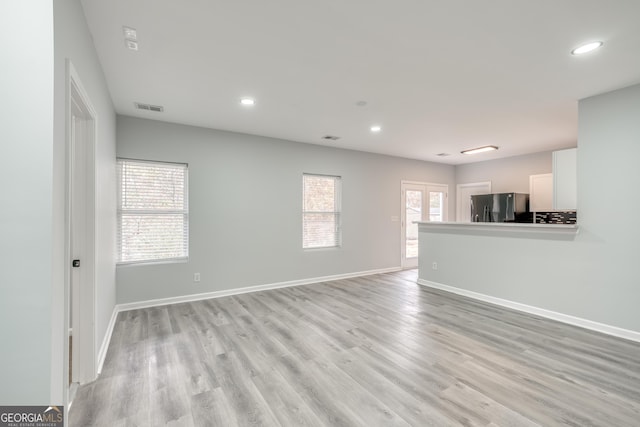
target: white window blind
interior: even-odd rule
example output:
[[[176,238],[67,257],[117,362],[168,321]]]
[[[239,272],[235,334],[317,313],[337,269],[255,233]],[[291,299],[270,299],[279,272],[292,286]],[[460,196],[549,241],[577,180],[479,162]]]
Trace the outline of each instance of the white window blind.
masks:
[[[341,246],[341,231],[340,222],[341,206],[340,202],[341,194],[341,178],[336,176],[328,176],[303,174],[303,248],[313,248],[336,247]]]
[[[124,159],[117,159],[118,177],[118,263],[153,262],[186,259],[188,255],[188,169],[186,164],[166,163]]]

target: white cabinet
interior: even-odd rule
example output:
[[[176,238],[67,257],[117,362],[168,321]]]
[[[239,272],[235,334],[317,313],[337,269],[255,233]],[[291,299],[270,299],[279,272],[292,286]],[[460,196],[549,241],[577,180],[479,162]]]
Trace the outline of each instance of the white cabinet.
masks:
[[[577,210],[577,149],[572,149],[562,150],[553,152],[553,210]]]
[[[548,174],[530,175],[530,186],[529,190],[530,196],[530,206],[529,210],[533,212],[545,212],[553,210],[553,174],[549,173]]]

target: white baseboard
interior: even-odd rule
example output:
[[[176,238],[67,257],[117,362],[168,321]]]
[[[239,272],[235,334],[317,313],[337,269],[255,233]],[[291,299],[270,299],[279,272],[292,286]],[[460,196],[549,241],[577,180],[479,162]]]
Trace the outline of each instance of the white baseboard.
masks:
[[[625,329],[593,321],[528,305],[483,294],[422,279],[418,279],[417,283],[424,286],[449,292],[467,297],[535,315],[568,324],[599,332],[609,335],[633,341],[640,342],[640,332]]]
[[[289,281],[270,284],[250,286],[246,287],[204,293],[173,297],[120,304],[116,306],[117,312],[127,311],[131,310],[180,303],[196,301],[207,299],[224,297],[241,294],[304,285],[325,282],[385,273],[400,271],[401,267],[393,267],[389,268],[350,273],[319,277]]]
[[[98,354],[97,367],[97,376],[101,373],[105,359],[115,325],[116,320],[118,313],[118,306],[116,305],[113,310],[108,326],[106,331]]]

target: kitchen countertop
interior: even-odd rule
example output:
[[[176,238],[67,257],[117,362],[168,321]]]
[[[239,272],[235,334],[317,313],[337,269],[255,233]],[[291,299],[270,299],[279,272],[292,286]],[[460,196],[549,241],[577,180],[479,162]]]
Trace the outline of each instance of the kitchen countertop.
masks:
[[[576,224],[550,224],[528,223],[501,223],[479,222],[414,222],[419,225],[419,231],[462,234],[476,234],[502,236],[511,236],[539,238],[548,238],[571,239],[579,232],[579,226]]]

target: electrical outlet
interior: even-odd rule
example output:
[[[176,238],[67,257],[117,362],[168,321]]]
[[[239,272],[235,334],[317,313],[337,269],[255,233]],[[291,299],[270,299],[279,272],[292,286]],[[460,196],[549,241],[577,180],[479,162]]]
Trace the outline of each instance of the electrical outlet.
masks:
[[[432,264],[432,268],[433,270],[437,270],[438,268],[437,262],[433,262]]]
[[[200,273],[194,273],[193,280],[195,282],[199,282],[201,281],[201,277]]]

